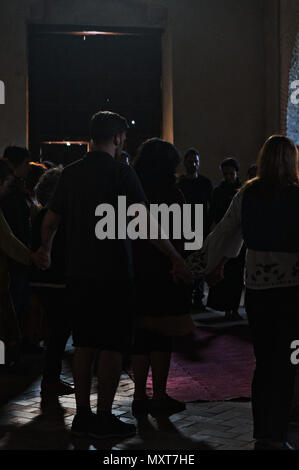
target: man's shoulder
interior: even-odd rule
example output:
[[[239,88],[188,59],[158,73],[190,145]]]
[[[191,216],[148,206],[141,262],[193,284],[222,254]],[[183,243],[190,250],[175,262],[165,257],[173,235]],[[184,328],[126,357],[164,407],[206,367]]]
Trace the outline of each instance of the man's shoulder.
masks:
[[[86,171],[87,173],[86,165],[83,157],[80,159],[65,166],[62,171],[60,178],[60,182],[63,186],[64,185],[69,183],[72,184],[72,181],[84,178],[86,177]]]
[[[126,178],[136,178],[137,176],[137,174],[134,168],[131,166],[122,162],[116,161],[115,162],[116,168],[117,168],[121,177]]]
[[[220,192],[224,190],[225,190],[225,186],[226,186],[224,181],[221,181],[221,182],[217,184],[214,188],[215,193],[216,192]]]
[[[68,175],[73,173],[75,172],[83,166],[84,166],[84,158],[82,158],[80,159],[75,161],[65,166],[62,172],[64,175]]]
[[[211,180],[207,177],[201,174],[199,174],[198,178],[198,182],[203,183],[209,186],[212,186],[212,184]]]

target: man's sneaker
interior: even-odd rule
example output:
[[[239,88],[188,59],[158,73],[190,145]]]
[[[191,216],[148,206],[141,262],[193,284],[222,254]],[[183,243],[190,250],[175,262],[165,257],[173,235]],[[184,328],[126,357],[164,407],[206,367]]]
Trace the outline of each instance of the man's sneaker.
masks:
[[[185,410],[186,406],[184,402],[181,402],[170,397],[171,396],[166,395],[164,399],[156,400],[158,399],[152,399],[151,402],[151,409],[150,413],[154,416],[156,414],[162,414],[164,413],[169,414],[173,414],[178,413]]]
[[[198,311],[198,313],[203,313],[207,311],[206,307],[203,303],[201,299],[193,299],[192,302],[192,307]]]
[[[231,320],[235,321],[239,321],[244,319],[243,318],[239,313],[238,310],[233,310],[231,313]]]
[[[86,437],[88,436],[94,422],[96,418],[96,414],[90,413],[88,414],[80,415],[76,414],[72,422],[71,430],[71,434],[76,437]]]
[[[89,436],[98,439],[112,438],[117,437],[124,438],[136,435],[136,425],[126,423],[122,421],[112,414],[104,417],[98,415],[93,419],[91,427],[89,432]]]
[[[225,321],[238,321],[243,320],[243,318],[239,313],[238,311],[229,311],[225,312]]]
[[[40,393],[42,397],[53,396],[60,396],[72,394],[74,393],[74,388],[73,384],[68,383],[61,380],[61,381],[54,383],[50,383],[42,382],[41,385],[41,391]]]

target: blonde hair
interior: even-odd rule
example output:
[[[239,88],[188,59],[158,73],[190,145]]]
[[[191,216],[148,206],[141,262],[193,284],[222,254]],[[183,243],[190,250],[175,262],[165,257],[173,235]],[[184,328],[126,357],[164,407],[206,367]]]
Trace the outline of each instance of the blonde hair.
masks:
[[[279,189],[288,185],[299,185],[299,178],[298,151],[294,142],[286,136],[280,135],[273,135],[267,139],[259,153],[257,161],[258,168],[256,177],[246,182],[246,186],[258,181],[266,186]]]

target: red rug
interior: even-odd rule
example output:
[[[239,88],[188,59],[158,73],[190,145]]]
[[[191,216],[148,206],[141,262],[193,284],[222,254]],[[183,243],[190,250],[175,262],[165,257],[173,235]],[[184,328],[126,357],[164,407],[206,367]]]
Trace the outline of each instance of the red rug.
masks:
[[[234,326],[223,328],[199,327],[192,336],[178,342],[173,354],[167,389],[168,393],[175,398],[186,402],[199,401],[218,401],[242,398],[251,398],[251,384],[254,366],[254,356],[248,326]],[[151,377],[148,379],[148,391],[151,392]]]

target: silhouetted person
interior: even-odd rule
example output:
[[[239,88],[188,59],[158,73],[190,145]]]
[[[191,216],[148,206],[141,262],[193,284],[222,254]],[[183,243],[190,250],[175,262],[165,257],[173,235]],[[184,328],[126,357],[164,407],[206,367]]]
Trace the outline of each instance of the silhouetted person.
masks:
[[[122,151],[118,159],[121,162],[125,164],[130,165],[131,159],[130,155],[125,151]]]
[[[61,380],[62,360],[67,341],[71,333],[70,311],[67,305],[65,263],[66,265],[65,254],[66,249],[65,242],[65,231],[62,223],[58,229],[53,241],[52,252],[52,262],[50,268],[46,270],[31,269],[31,285],[33,293],[36,295],[41,305],[46,317],[46,329],[44,365],[41,384],[41,394],[43,398],[51,396],[56,396],[74,393],[73,387],[69,384]],[[32,230],[32,243],[33,249],[38,249],[41,244],[41,228],[48,206],[54,193],[63,169],[55,168],[44,172],[34,190],[38,202],[41,208],[33,221]]]
[[[171,262],[163,253],[158,251],[146,240],[136,240],[133,244],[134,265],[136,273],[138,326],[133,347],[133,356],[132,360],[135,386],[134,399],[132,406],[132,411],[134,415],[158,411],[176,413],[185,409],[185,404],[167,395],[167,382],[170,365],[173,337],[191,333],[194,328],[189,312],[191,306],[192,288],[181,283],[175,283],[171,274]],[[173,204],[177,204],[182,208],[185,201],[183,194],[175,185],[176,180],[175,173],[180,161],[179,153],[172,144],[157,138],[153,138],[143,143],[139,149],[134,167],[151,204],[165,204],[169,207]],[[146,394],[146,385],[150,366],[152,371],[153,391],[153,396],[150,401]],[[170,238],[177,251],[184,255],[184,239],[174,240],[171,232]]]
[[[226,320],[238,320],[242,319],[238,312],[244,281],[244,272],[245,248],[243,247],[238,257],[230,260],[225,266],[224,273],[224,279],[215,286],[210,288],[207,302],[207,306],[215,310],[224,311]],[[226,158],[221,164],[221,169],[223,177],[223,181],[214,189],[211,210],[211,221],[215,226],[220,222],[229,207],[232,200],[237,191],[242,186],[238,176],[239,166],[237,161],[233,158]]]
[[[283,135],[275,135],[267,139],[260,152],[258,160],[258,175],[256,179],[248,181],[234,197],[228,211],[214,230],[207,238],[201,251],[193,254],[188,258],[187,263],[195,276],[205,275],[208,284],[215,284],[223,277],[223,267],[229,258],[237,256],[244,241],[247,248],[245,282],[246,286],[245,305],[252,336],[256,363],[252,386],[252,407],[254,426],[255,449],[268,450],[287,450],[292,448],[288,442],[288,423],[290,418],[295,386],[296,365],[291,362],[292,349],[291,344],[298,339],[299,327],[298,307],[299,303],[299,189],[298,152],[294,143]]]
[[[179,178],[178,186],[183,192],[186,202],[187,203],[193,205],[192,214],[192,227],[194,224],[194,216],[195,204],[203,204],[203,227],[204,239],[209,232],[209,227],[210,223],[208,215],[212,198],[213,187],[211,181],[206,177],[199,173],[200,163],[200,155],[198,150],[194,148],[189,148],[184,155],[184,165],[186,173]],[[193,305],[200,311],[205,311],[205,306],[203,305],[204,291],[204,281],[200,281],[196,280],[194,283],[193,300]]]
[[[9,366],[17,363],[20,357],[20,337],[21,339],[19,324],[11,298],[10,293],[10,276],[8,267],[8,258],[9,258],[23,265],[29,266],[32,261],[38,264],[38,257],[27,248],[21,241],[16,238],[6,220],[0,208],[0,340],[4,342],[5,346],[5,364]],[[8,163],[4,159],[0,159],[0,201],[4,198],[8,190],[9,186],[14,179],[14,174]]]
[[[255,178],[257,175],[258,168],[257,164],[252,164],[249,168],[247,172],[247,180],[249,180]]]
[[[111,436],[129,436],[136,433],[136,427],[118,419],[111,413],[112,406],[120,375],[123,353],[131,350],[134,316],[132,301],[132,292],[134,275],[131,254],[131,243],[129,238],[98,239],[95,232],[96,221],[95,211],[99,204],[108,204],[116,210],[116,229],[118,225],[118,195],[125,196],[127,204],[140,203],[145,204],[146,198],[140,183],[134,171],[131,167],[116,160],[123,148],[128,127],[127,121],[117,114],[106,111],[95,114],[92,119],[90,129],[92,150],[82,159],[68,166],[63,170],[58,186],[43,223],[41,252],[48,256],[48,262],[45,267],[50,265],[50,256],[53,238],[61,222],[65,223],[66,237],[66,272],[72,318],[72,328],[75,351],[73,365],[77,413],[72,424],[72,434],[79,436],[89,435],[96,438]],[[97,416],[91,413],[90,404],[91,366],[97,350],[99,351],[98,370],[98,381],[99,387]],[[173,269],[177,276],[185,277],[185,267],[181,257],[167,240],[156,240],[152,242],[165,250],[173,260]]]
[[[29,248],[31,247],[31,201],[26,191],[25,182],[29,169],[30,154],[26,148],[16,147],[7,147],[3,156],[8,162],[14,173],[14,180],[11,185],[7,194],[1,202],[1,206],[6,219],[16,237],[21,241]],[[29,271],[28,267],[12,260],[9,263],[9,269],[11,277],[11,293],[13,302],[22,332],[26,321],[26,315],[28,311],[29,289]],[[27,339],[23,337],[23,346],[25,350],[35,350],[35,346],[28,343]]]

